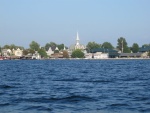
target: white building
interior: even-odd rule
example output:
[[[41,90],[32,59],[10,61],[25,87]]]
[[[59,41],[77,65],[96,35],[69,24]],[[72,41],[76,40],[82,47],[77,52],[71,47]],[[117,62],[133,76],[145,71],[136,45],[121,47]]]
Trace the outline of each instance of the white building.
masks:
[[[95,53],[89,53],[85,54],[85,58],[88,59],[105,59],[109,58],[109,54],[107,53],[97,52]]]
[[[108,53],[107,53],[98,52],[94,53],[94,59],[107,59],[109,57]]]
[[[69,51],[71,52],[77,49],[81,49],[84,53],[84,50],[87,48],[83,45],[79,43],[81,42],[78,41],[80,41],[78,32],[77,31],[76,44],[74,44],[69,47]]]
[[[20,50],[19,48],[16,50],[13,49],[13,54],[18,57],[19,57],[23,56],[23,50]]]
[[[50,47],[47,52],[47,55],[50,56],[53,54],[54,54],[54,52],[51,47]]]
[[[54,46],[55,47],[50,47],[48,51],[46,52],[48,56],[50,56],[56,52],[54,51],[58,51],[59,54],[59,48]]]
[[[9,49],[2,49],[2,55],[5,57],[9,57],[12,53],[13,52]]]
[[[32,59],[41,59],[41,55],[36,51],[35,52],[32,56]]]

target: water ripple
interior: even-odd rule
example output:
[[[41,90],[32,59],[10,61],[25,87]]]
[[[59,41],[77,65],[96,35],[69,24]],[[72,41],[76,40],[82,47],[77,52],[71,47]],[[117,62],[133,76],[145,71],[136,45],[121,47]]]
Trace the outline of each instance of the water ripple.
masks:
[[[37,112],[35,113],[47,112],[47,113],[51,112],[56,113],[54,112],[74,113],[78,112],[85,113],[109,113],[113,112],[118,113],[150,113],[150,75],[149,69],[150,65],[150,60],[29,60],[16,60],[18,61],[13,60],[11,61],[5,61],[1,62],[0,69],[0,112],[5,113],[9,112],[14,113],[14,112],[21,113],[25,112],[30,113]]]

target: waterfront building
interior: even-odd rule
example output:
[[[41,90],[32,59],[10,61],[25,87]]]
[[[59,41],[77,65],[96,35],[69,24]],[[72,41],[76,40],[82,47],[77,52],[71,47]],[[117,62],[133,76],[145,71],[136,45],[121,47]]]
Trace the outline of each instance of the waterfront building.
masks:
[[[142,58],[147,57],[142,53],[120,53],[119,56],[121,58]]]
[[[46,52],[48,56],[52,57],[50,56],[54,55],[52,54],[59,53],[59,51],[58,47],[54,46],[52,48],[51,46],[47,52]]]
[[[91,50],[93,54],[99,52],[101,52],[101,54],[106,54],[104,55],[105,57],[107,53],[109,59],[110,58],[115,58],[119,57],[119,54],[117,50],[112,49],[100,48],[95,48],[97,49],[93,49]]]
[[[41,55],[37,52],[39,51],[34,51],[36,52],[32,55],[32,59],[41,59]]]
[[[15,50],[15,49],[12,50],[14,55],[17,57],[19,57],[23,56],[23,50],[22,50],[18,48],[18,49]]]
[[[9,49],[2,49],[2,56],[7,57],[9,57],[12,53],[13,52]]]
[[[105,59],[109,58],[109,54],[107,53],[98,52],[94,53],[86,53],[85,55],[85,59]]]
[[[142,52],[142,56],[145,57],[149,57],[149,55],[148,55],[150,51],[150,46],[145,46],[147,47],[143,46],[145,47],[141,47],[139,51],[141,54]]]
[[[54,52],[51,47],[50,47],[47,52],[46,52],[48,56],[52,56],[50,55],[54,54]]]

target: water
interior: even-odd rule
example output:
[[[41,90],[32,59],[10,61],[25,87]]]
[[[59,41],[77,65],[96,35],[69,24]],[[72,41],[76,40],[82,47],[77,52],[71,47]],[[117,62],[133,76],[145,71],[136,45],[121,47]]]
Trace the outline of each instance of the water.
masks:
[[[81,113],[121,113],[146,113],[150,112],[150,60],[11,60],[9,61],[0,61],[0,113],[51,113],[74,113],[78,112]]]

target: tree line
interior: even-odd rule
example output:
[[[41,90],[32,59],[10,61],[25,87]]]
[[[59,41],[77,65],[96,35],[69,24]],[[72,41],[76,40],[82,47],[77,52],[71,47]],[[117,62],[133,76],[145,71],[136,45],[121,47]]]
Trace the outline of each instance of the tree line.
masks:
[[[99,48],[112,49],[116,49],[124,53],[132,53],[130,52],[136,53],[138,52],[140,47],[139,46],[137,43],[132,43],[134,44],[130,47],[129,47],[127,42],[125,38],[121,37],[119,39],[118,37],[117,43],[117,47],[115,47],[109,42],[105,42],[101,44],[94,42],[88,42],[88,45],[87,43],[86,48],[87,52],[92,52],[93,49]],[[40,44],[34,41],[33,41],[29,44],[29,48],[27,49],[25,49],[25,48],[21,46],[17,46],[13,44],[9,45],[5,45],[2,47],[0,48],[3,49],[15,49],[19,48],[23,50],[23,54],[26,55],[29,53],[30,53],[34,54],[36,50],[37,51],[38,51],[41,56],[43,57],[47,57],[47,55],[46,50],[47,52],[49,48],[52,47],[58,47],[59,50],[63,50],[64,48],[64,44],[57,44],[54,42],[50,42],[45,44],[45,46],[41,47],[40,48]],[[150,44],[145,44],[143,45],[141,46],[143,47],[150,46]],[[68,48],[66,47],[65,47],[66,49]],[[82,53],[81,57],[83,55]],[[73,54],[75,54],[74,52]]]

